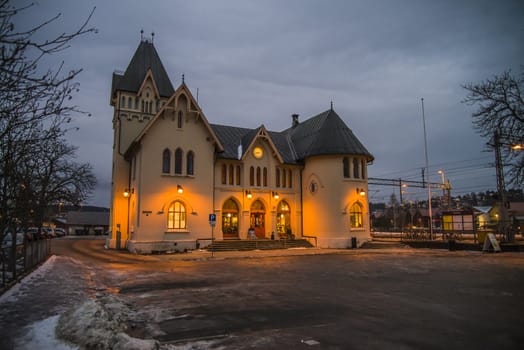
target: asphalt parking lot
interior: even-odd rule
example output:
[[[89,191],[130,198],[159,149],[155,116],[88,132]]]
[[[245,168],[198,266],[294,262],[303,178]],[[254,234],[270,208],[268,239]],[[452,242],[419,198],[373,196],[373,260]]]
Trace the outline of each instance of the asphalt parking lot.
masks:
[[[214,348],[219,349],[467,349],[520,349],[524,343],[524,253],[490,253],[420,249],[366,249],[313,252],[282,251],[235,254],[218,253],[212,258],[206,253],[151,256],[141,256],[104,250],[102,241],[77,241],[61,241],[53,250],[60,257],[82,261],[90,274],[76,274],[75,278],[89,277],[89,283],[78,283],[79,287],[116,295],[132,306],[135,316],[128,329],[128,334],[137,338],[155,338],[163,344],[190,349]]]

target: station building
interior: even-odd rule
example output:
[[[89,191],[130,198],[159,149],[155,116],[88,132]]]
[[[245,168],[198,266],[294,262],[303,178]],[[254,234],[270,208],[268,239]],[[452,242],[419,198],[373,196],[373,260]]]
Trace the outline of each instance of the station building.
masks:
[[[367,167],[374,158],[332,107],[301,122],[297,114],[291,116],[289,129],[271,132],[262,124],[254,129],[210,123],[182,78],[181,86],[174,88],[152,42],[143,38],[124,73],[113,73],[110,103],[114,108],[113,121],[114,133],[110,223],[111,231],[107,244],[110,248],[123,248],[140,253],[193,249],[211,244],[211,240],[248,239],[248,230],[252,228],[257,239],[305,238],[320,247],[345,248],[356,240],[359,245],[371,238],[367,194]],[[214,227],[209,223],[212,217],[217,219]]]

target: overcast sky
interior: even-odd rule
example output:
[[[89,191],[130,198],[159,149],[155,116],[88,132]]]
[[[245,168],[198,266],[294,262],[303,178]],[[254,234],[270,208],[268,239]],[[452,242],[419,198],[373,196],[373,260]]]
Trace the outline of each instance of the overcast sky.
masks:
[[[96,6],[90,25],[99,31],[76,40],[70,49],[47,62],[52,65],[64,60],[68,66],[85,69],[79,77],[80,93],[75,96],[74,103],[92,114],[90,118],[79,116],[75,122],[81,129],[68,137],[78,148],[78,160],[91,163],[98,180],[98,186],[89,204],[109,206],[112,144],[112,109],[109,104],[111,77],[114,70],[125,70],[140,41],[140,29],[149,37],[154,32],[154,43],[175,88],[179,86],[182,75],[195,96],[198,88],[199,102],[210,123],[256,128],[261,124],[276,132],[291,126],[291,114],[296,113],[304,120],[328,109],[332,100],[336,111],[376,159],[369,168],[369,177],[421,180],[421,169],[425,164],[421,98],[424,99],[431,182],[441,182],[440,168],[450,180],[454,195],[496,189],[494,154],[486,151],[486,142],[473,129],[471,121],[473,107],[460,103],[466,94],[461,85],[470,82],[479,82],[509,69],[518,73],[524,63],[524,1],[494,0],[450,1],[348,1],[279,0],[269,1],[168,1],[42,0],[17,18],[19,28],[39,23],[59,13],[61,17],[44,33],[74,31]],[[388,201],[395,188],[370,187],[371,202]],[[424,197],[424,191],[412,189],[405,194],[407,200]]]

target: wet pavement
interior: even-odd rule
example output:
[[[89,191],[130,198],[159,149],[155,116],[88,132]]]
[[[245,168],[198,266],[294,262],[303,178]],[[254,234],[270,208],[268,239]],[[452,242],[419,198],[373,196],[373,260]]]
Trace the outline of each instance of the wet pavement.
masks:
[[[14,338],[23,334],[25,326],[42,319],[59,314],[87,299],[113,293],[129,303],[135,312],[134,321],[129,325],[128,334],[138,338],[155,338],[163,344],[181,345],[194,344],[194,348],[260,349],[277,348],[302,349],[312,348],[323,349],[452,349],[477,348],[519,349],[524,342],[524,334],[521,330],[524,318],[524,253],[488,253],[405,248],[398,245],[381,249],[329,250],[321,249],[211,253],[204,251],[182,254],[141,256],[128,253],[104,250],[102,240],[57,240],[52,243],[55,256],[41,273],[23,284],[0,303],[1,349],[12,348]]]

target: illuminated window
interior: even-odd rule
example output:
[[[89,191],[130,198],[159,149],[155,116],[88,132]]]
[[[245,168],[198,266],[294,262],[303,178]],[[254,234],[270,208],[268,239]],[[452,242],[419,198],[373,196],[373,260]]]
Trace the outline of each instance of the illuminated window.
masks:
[[[178,175],[182,174],[183,153],[183,151],[179,148],[177,148],[175,152],[175,174],[179,174]]]
[[[187,229],[186,214],[186,209],[183,203],[179,201],[174,201],[170,206],[168,210],[168,229]]]
[[[282,235],[282,234],[286,234],[291,231],[290,220],[290,209],[289,204],[285,201],[280,201],[277,207],[276,222],[276,224],[277,232]]]
[[[362,228],[363,226],[363,214],[362,207],[359,203],[355,203],[351,206],[350,211],[350,227],[353,228]]]
[[[165,149],[163,152],[162,157],[162,171],[165,175],[166,174],[170,173],[170,167],[171,167],[170,163],[171,157],[171,153],[169,149]]]
[[[230,238],[233,237],[238,237],[238,229],[239,219],[238,221],[239,210],[238,206],[234,200],[228,199],[224,204],[222,210],[222,231],[224,235]]]

